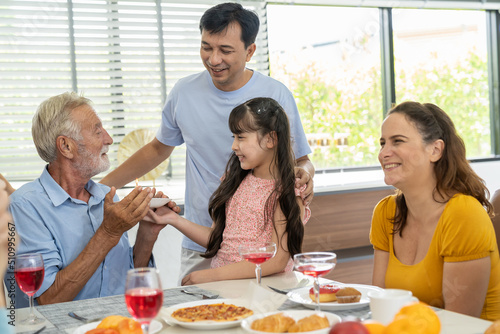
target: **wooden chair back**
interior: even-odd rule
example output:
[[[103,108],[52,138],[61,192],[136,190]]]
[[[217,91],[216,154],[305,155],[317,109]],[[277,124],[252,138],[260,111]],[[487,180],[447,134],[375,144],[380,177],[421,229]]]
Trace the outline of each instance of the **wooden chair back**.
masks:
[[[496,236],[497,244],[498,245],[500,250],[500,189],[498,189],[494,194],[491,199],[491,202],[494,208],[495,216],[491,219],[494,227]]]

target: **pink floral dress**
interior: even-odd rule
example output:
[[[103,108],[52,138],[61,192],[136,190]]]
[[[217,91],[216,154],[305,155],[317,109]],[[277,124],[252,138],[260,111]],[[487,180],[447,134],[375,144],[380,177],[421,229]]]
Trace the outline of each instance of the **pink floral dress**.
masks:
[[[264,210],[266,201],[274,188],[275,182],[276,181],[258,178],[250,173],[242,182],[233,196],[228,202],[226,209],[226,226],[223,233],[223,239],[221,246],[216,255],[212,260],[211,267],[215,268],[242,261],[238,251],[238,246],[243,243],[257,241],[272,241],[273,225],[271,222],[266,223],[264,220]],[[304,224],[308,221],[311,215],[310,207],[306,206],[305,211]],[[293,262],[291,258],[284,271],[291,271],[293,268]],[[295,189],[297,197],[305,189],[305,185],[300,189]]]

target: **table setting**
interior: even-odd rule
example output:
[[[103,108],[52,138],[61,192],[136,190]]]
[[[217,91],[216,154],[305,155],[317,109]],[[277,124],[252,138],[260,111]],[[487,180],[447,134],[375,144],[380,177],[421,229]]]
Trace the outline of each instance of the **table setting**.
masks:
[[[115,296],[38,306],[34,310],[34,315],[43,321],[35,325],[16,325],[16,333],[43,334],[61,333],[74,334],[85,334],[99,325],[115,317],[120,320],[134,318],[137,322],[139,332],[148,333],[194,334],[203,331],[218,333],[263,333],[256,324],[279,317],[288,319],[296,327],[305,321],[320,317],[327,325],[321,329],[308,332],[316,334],[328,334],[331,327],[341,322],[364,321],[372,318],[372,314],[378,314],[369,308],[371,300],[377,298],[379,303],[384,303],[382,299],[399,298],[397,292],[392,292],[373,286],[332,281],[320,277],[335,267],[336,258],[329,253],[313,254],[305,260],[299,253],[294,264],[299,270],[264,277],[260,277],[259,269],[256,265],[256,278],[213,282],[166,289],[162,290],[157,270],[153,268],[131,269],[127,277],[125,294]],[[476,334],[483,333],[490,326],[491,322],[439,309],[433,309],[441,324],[440,334]],[[220,307],[238,308],[247,312],[244,317],[226,319],[226,321],[189,321],[179,320],[179,313],[192,309]],[[345,287],[354,288],[359,291],[358,301],[345,303],[333,302],[314,302],[319,300],[319,289],[324,286],[333,286],[336,292]],[[21,320],[31,313],[30,308],[17,309],[16,318]],[[411,296],[403,296],[410,301],[414,301]],[[324,264],[317,266],[313,264],[318,261]]]

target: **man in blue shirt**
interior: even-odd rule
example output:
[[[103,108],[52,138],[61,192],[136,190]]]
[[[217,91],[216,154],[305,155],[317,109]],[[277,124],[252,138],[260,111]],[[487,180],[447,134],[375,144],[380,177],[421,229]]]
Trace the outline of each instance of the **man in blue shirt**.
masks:
[[[101,121],[91,105],[91,101],[75,93],[66,93],[50,98],[41,103],[33,119],[32,132],[34,142],[39,154],[48,164],[38,179],[23,186],[11,195],[10,209],[19,235],[18,254],[31,253],[42,253],[45,267],[45,276],[41,287],[35,295],[39,304],[45,304],[112,295],[123,293],[127,270],[136,267],[145,267],[151,264],[152,249],[160,231],[165,226],[155,225],[141,220],[148,212],[150,199],[155,195],[152,190],[137,187],[121,201],[117,201],[116,189],[93,182],[90,178],[109,168],[108,147],[113,141],[102,125]],[[131,249],[126,232],[140,221],[135,246]],[[23,306],[19,297],[20,291],[16,296],[17,307]]]
[[[218,186],[231,153],[232,135],[227,124],[230,112],[235,107],[255,97],[270,97],[277,101],[285,110],[289,118],[296,162],[297,189],[307,183],[307,188],[302,194],[305,204],[309,204],[313,197],[313,178],[315,170],[308,156],[311,152],[300,120],[300,116],[293,95],[283,84],[272,78],[246,67],[256,50],[255,40],[259,29],[259,18],[255,13],[244,8],[239,3],[221,3],[207,10],[200,20],[201,41],[200,56],[206,70],[186,77],[178,81],[167,97],[162,114],[162,122],[155,138],[139,150],[121,165],[101,180],[103,184],[119,187],[147,173],[170,156],[175,147],[186,143],[186,185],[184,211],[185,218],[203,226],[212,226],[212,220],[208,211],[208,203],[211,196]],[[181,278],[194,271],[210,268],[210,261],[201,257],[206,249],[184,236],[181,254]]]

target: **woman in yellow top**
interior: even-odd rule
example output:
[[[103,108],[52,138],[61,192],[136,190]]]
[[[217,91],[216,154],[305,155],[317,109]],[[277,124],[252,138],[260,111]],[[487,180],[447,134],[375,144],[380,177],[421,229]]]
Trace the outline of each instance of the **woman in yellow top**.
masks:
[[[373,278],[373,284],[385,288],[397,288],[409,290],[422,301],[434,306],[457,312],[490,320],[500,319],[500,259],[494,231],[489,215],[493,210],[488,198],[488,191],[483,182],[470,166],[466,158],[464,142],[457,134],[453,123],[443,110],[432,104],[422,104],[415,102],[404,102],[390,110],[382,125],[379,159],[385,175],[385,183],[397,187],[396,194],[385,198],[377,204],[373,214],[370,238],[375,250]]]

